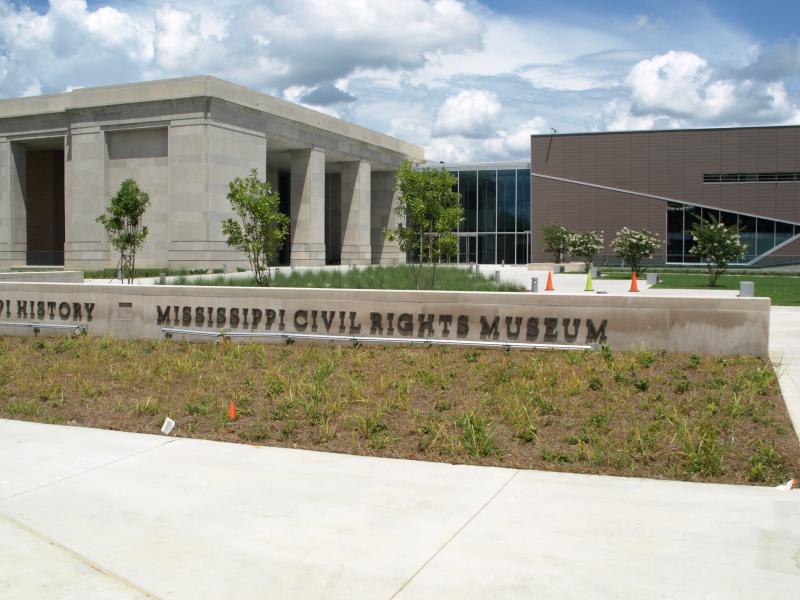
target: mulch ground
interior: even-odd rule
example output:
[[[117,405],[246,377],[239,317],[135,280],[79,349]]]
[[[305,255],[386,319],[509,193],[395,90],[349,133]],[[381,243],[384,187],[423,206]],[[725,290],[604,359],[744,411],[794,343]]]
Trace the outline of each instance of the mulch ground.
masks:
[[[790,422],[770,363],[755,357],[722,357],[653,352],[559,352],[421,348],[128,341],[83,337],[44,338],[0,337],[0,417],[141,432],[157,433],[167,415],[178,423],[172,435],[367,455],[534,469],[699,481],[775,485],[800,474],[800,444]],[[235,421],[227,416],[231,399],[238,410]]]

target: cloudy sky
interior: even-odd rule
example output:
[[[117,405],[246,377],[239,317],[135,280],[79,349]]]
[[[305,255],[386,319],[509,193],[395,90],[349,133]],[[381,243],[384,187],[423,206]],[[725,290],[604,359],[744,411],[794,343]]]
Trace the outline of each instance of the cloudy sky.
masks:
[[[711,126],[800,123],[800,0],[669,0],[485,1],[461,0],[174,0],[168,1],[0,0],[0,97],[54,93],[78,87],[207,73],[285,98],[424,146],[429,159],[449,161],[527,159],[531,133]]]

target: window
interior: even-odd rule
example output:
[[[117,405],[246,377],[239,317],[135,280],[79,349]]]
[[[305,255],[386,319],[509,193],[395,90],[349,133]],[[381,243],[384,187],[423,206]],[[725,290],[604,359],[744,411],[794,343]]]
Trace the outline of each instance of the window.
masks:
[[[775,245],[778,245],[784,242],[793,237],[793,232],[794,228],[791,224],[780,222],[775,222]]]
[[[529,246],[529,233],[517,234],[516,239],[516,264],[528,264],[530,255]]]
[[[667,235],[666,246],[668,263],[699,263],[699,258],[689,252],[692,246],[691,229],[697,218],[707,218],[714,216],[727,226],[735,225],[739,227],[741,240],[746,246],[745,256],[738,264],[747,263],[767,252],[796,235],[800,235],[800,226],[778,221],[700,207],[673,202],[669,202],[667,208]]]
[[[502,170],[497,172],[497,232],[511,232],[515,231],[516,208],[516,170]]]
[[[457,263],[501,264],[525,264],[529,261],[530,217],[530,168],[512,168],[500,169],[492,168],[461,170],[454,168],[449,172],[458,179],[455,191],[459,192],[464,210],[464,219],[457,230],[459,241]]]
[[[461,231],[472,232],[477,231],[477,171],[461,171],[459,174],[459,188],[464,208],[464,220],[461,225]]]
[[[796,172],[766,173],[754,173],[741,173],[703,174],[703,183],[773,183],[777,182],[784,183],[789,183],[800,182],[800,173]]]
[[[749,216],[739,215],[739,219],[740,235],[742,240],[746,246],[746,251],[745,260],[748,261],[756,257],[756,218]]]
[[[526,232],[530,231],[531,225],[531,189],[530,170],[517,170],[517,232]]]
[[[683,244],[684,224],[683,220],[684,216],[684,206],[680,204],[669,202],[667,210],[667,262],[683,262]]]
[[[497,232],[496,214],[497,208],[497,171],[493,170],[482,170],[478,172],[478,232]]]
[[[757,219],[757,235],[756,254],[760,255],[772,249],[775,245],[775,221],[763,219]]]
[[[495,264],[497,263],[495,250],[496,234],[478,234],[478,262],[482,264]]]

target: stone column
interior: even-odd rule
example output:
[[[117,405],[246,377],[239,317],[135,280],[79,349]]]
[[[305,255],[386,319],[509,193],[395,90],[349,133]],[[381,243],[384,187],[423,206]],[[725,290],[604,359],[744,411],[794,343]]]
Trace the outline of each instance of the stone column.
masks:
[[[383,233],[385,228],[391,229],[397,226],[398,219],[395,211],[398,201],[398,196],[394,193],[395,171],[372,172],[371,199],[371,228],[372,260],[373,264],[392,264],[405,263],[406,258],[396,242],[386,241]]]
[[[65,267],[82,269],[114,266],[116,259],[102,225],[96,222],[97,217],[104,213],[112,195],[118,190],[109,191],[107,183],[107,150],[104,132],[97,126],[75,126],[70,129],[67,139],[65,185]]]
[[[0,268],[7,268],[11,266],[11,170],[12,166],[11,145],[6,139],[0,137]]]
[[[320,266],[325,264],[325,238],[324,223],[325,205],[324,201],[325,187],[325,155],[322,150],[315,148],[300,150],[294,150],[291,154],[291,247],[290,264],[294,266]]]
[[[367,161],[343,162],[341,168],[341,226],[342,242],[341,261],[343,265],[353,264],[362,265],[371,263],[372,256],[371,251],[370,227],[371,215],[371,178],[370,165]]]

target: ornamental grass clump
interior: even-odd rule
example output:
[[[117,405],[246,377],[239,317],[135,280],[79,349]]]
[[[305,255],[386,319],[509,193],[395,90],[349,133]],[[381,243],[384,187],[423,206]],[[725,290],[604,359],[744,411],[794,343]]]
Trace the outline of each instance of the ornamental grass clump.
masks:
[[[715,287],[718,279],[724,272],[730,263],[740,259],[744,256],[747,246],[742,242],[738,225],[726,226],[714,216],[710,214],[708,219],[698,218],[692,227],[693,244],[689,252],[699,257],[706,265],[708,273],[708,287]]]

